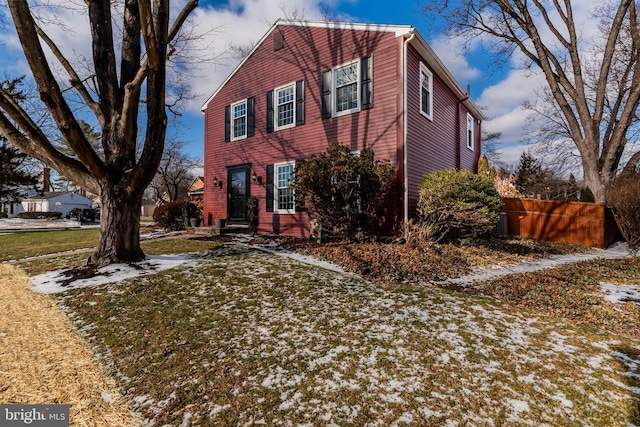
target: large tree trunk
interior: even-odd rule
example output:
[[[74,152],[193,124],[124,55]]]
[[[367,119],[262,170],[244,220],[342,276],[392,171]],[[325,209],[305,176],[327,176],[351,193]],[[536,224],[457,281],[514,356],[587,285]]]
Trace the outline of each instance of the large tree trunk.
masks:
[[[128,263],[143,260],[145,256],[140,247],[140,237],[139,239],[142,196],[138,191],[130,195],[119,183],[105,182],[101,187],[101,198],[102,202],[100,224],[101,232],[99,241],[95,251],[88,261],[89,265],[102,266],[114,263]]]
[[[608,182],[606,179],[607,175],[600,173],[597,156],[589,156],[589,154],[582,154],[582,161],[585,187],[589,188],[593,194],[596,202],[602,203],[606,203],[606,189]]]

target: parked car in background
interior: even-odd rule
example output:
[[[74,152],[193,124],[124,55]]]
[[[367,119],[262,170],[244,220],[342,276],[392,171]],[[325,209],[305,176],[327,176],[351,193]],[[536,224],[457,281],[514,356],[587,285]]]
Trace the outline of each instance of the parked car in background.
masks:
[[[66,218],[69,219],[73,219],[78,221],[82,223],[87,222],[94,222],[96,217],[96,210],[92,208],[75,208],[67,213]]]

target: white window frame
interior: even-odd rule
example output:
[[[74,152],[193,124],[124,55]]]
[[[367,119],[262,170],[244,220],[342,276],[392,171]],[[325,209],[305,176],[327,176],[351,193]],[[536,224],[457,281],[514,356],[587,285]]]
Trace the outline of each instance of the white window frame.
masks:
[[[296,126],[296,119],[297,121],[296,112],[296,101],[297,97],[296,90],[296,81],[279,87],[273,90],[273,105],[274,127],[274,131],[286,129],[291,128]],[[278,101],[278,92],[289,88],[292,88],[293,97],[292,104],[293,113],[292,118],[292,123],[283,126],[279,126]]]
[[[434,107],[433,102],[433,73],[428,69],[424,63],[420,62],[420,84],[419,88],[420,92],[420,103],[419,107],[420,109],[420,113],[429,120],[433,121],[433,111]],[[430,111],[424,111],[422,107],[423,105],[423,83],[425,79],[425,74],[428,81],[428,103]]]
[[[293,171],[295,171],[295,161],[288,161],[274,164],[273,190],[274,200],[274,213],[283,214],[295,214],[295,193],[292,189],[293,205],[293,209],[281,209],[279,202],[279,189],[290,188],[290,183],[285,187],[280,187],[278,178],[279,172],[279,168],[288,166],[292,166],[292,178],[293,176]]]
[[[232,141],[241,140],[247,138],[248,132],[248,101],[246,98],[242,100],[235,103],[231,104],[230,109],[231,121],[230,125],[231,127],[230,134],[231,132],[230,139]],[[243,117],[245,118],[245,125],[244,129],[245,131],[243,135],[236,135],[235,120],[236,120],[234,108],[243,104],[244,104],[245,108],[245,113]]]
[[[466,128],[467,148],[474,152],[475,130],[475,121],[472,115],[468,113],[467,114]]]
[[[361,111],[361,59],[355,59],[355,60],[333,67],[332,70],[332,117],[336,117]],[[338,112],[338,98],[337,93],[338,89],[337,82],[337,71],[342,68],[351,66],[356,63],[356,95],[357,105],[356,107]]]

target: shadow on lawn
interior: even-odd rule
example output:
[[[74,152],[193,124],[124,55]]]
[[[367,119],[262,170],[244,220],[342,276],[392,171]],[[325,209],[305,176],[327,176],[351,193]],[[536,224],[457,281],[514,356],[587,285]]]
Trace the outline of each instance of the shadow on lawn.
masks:
[[[632,425],[640,425],[640,348],[626,345],[614,348],[615,352],[614,357],[618,362],[621,368],[622,376],[625,383],[636,396],[630,412],[628,415],[628,422]]]

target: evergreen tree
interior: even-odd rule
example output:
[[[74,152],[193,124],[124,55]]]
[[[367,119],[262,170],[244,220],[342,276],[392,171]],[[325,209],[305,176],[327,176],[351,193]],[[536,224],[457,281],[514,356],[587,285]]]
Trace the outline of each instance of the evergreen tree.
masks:
[[[523,152],[520,158],[520,162],[517,169],[515,184],[519,192],[528,197],[536,197],[539,193],[540,195],[543,188],[545,179],[545,174],[542,168],[541,162],[533,157],[530,152]]]
[[[37,176],[30,174],[24,166],[28,156],[11,146],[1,134],[0,137],[0,202],[13,202],[17,200],[25,187],[34,186],[38,181]]]
[[[579,188],[578,188],[575,176],[571,173],[569,178],[567,190],[567,194],[566,199],[569,201],[576,201],[578,200],[578,196]]]

